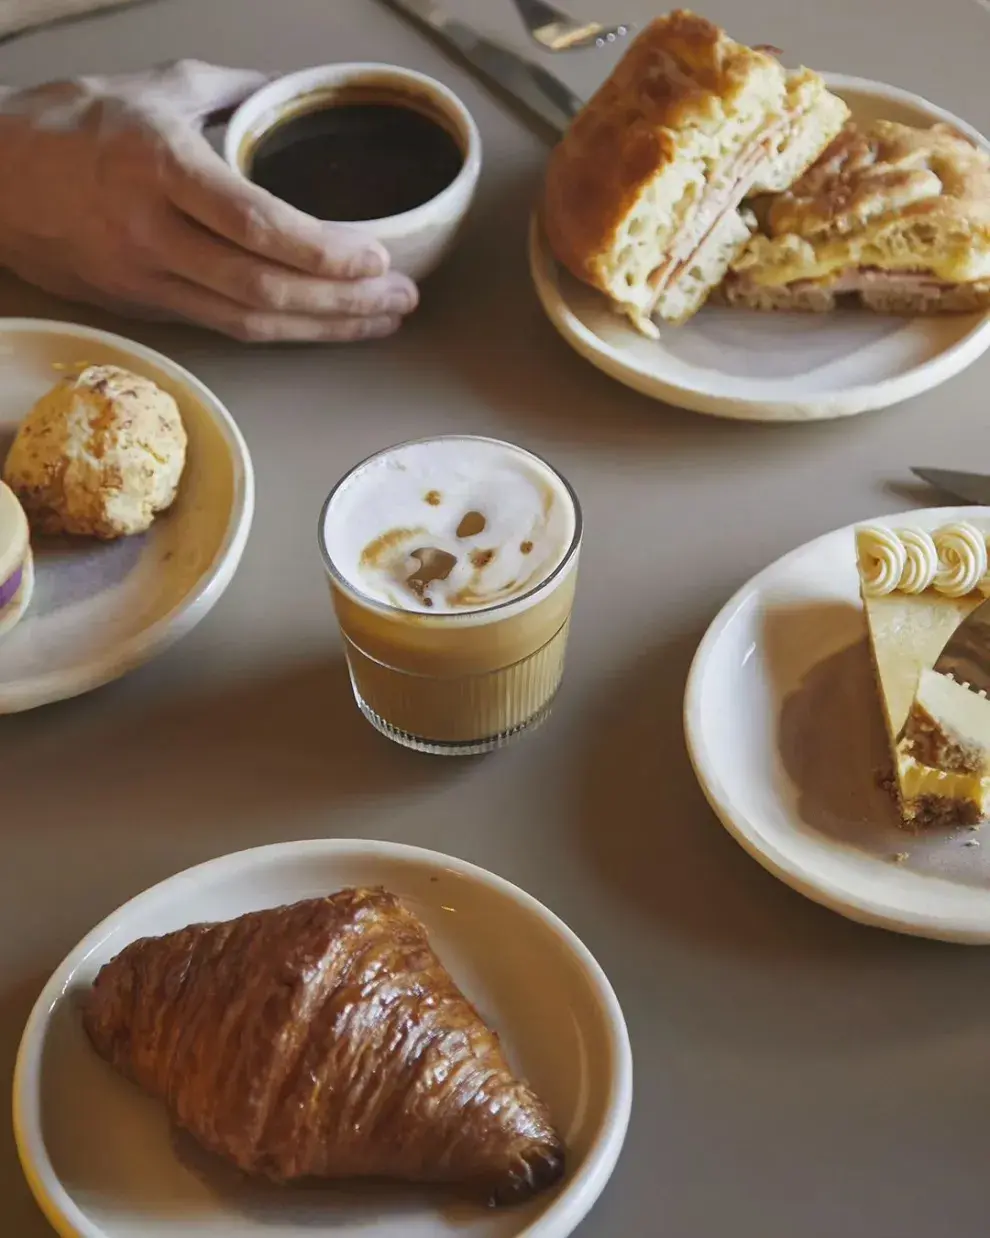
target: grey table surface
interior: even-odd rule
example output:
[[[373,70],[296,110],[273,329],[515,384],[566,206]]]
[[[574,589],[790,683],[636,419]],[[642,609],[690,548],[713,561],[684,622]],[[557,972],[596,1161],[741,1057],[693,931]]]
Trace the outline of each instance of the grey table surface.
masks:
[[[151,0],[126,11],[37,32],[0,48],[0,81],[26,83],[75,72],[127,69],[182,54],[282,70],[334,59],[388,59],[435,74],[461,94],[480,122],[487,154],[476,209],[458,253],[426,289],[422,309],[395,340],[367,347],[281,351],[241,347],[196,331],[100,319],[12,283],[0,283],[0,313],[80,318],[112,326],[170,353],[215,388],[247,435],[258,473],[257,522],[240,571],[221,603],[196,632],[156,663],[87,698],[0,721],[0,1066],[9,1078],[23,1022],[48,972],[93,923],[142,888],[195,862],[254,844],[323,835],[392,838],[459,854],[519,883],[567,920],[602,962],[626,1011],[636,1062],[635,1103],[626,1147],[611,1185],[579,1232],[588,1238],[665,1234],[675,1238],[983,1237],[986,1230],[990,1112],[990,961],[984,951],[916,941],[852,925],[775,883],[720,830],[693,778],[682,741],[681,698],[689,661],[704,629],[731,591],[773,558],[826,529],[910,505],[902,488],[909,463],[976,466],[990,448],[990,357],[939,390],[898,408],[834,424],[775,426],[727,423],[669,409],[611,383],[570,352],[544,320],[526,276],[525,227],[547,143],[460,67],[372,0]],[[314,521],[329,484],[356,459],[397,439],[456,430],[508,436],[550,456],[578,487],[587,515],[587,540],[568,671],[553,722],[536,736],[489,759],[461,764],[416,757],[378,738],[352,708],[317,556]],[[710,1],[706,11],[745,40],[782,46],[791,58],[912,88],[990,132],[986,71],[990,13],[975,0]],[[32,1204],[6,1122],[0,1124],[0,1231],[15,1238],[51,1233]],[[461,14],[526,47],[508,0],[459,0]],[[609,52],[553,62],[575,86],[589,90],[611,62]],[[642,20],[652,12],[646,0],[574,3],[584,14]]]

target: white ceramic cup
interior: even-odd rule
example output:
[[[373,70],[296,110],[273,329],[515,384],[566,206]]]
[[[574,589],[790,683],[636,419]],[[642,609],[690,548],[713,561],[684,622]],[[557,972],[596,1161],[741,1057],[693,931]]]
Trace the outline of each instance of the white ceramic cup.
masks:
[[[315,107],[341,93],[360,88],[382,99],[414,107],[444,126],[460,145],[465,160],[456,178],[434,198],[407,212],[383,218],[345,223],[374,237],[388,249],[393,268],[418,281],[435,269],[449,252],[471,205],[481,165],[481,138],[471,114],[455,94],[438,81],[413,70],[379,63],[343,63],[305,69],[273,80],[242,103],[229,122],[224,141],[224,156],[229,165],[246,176],[252,148],[271,127],[291,114]]]

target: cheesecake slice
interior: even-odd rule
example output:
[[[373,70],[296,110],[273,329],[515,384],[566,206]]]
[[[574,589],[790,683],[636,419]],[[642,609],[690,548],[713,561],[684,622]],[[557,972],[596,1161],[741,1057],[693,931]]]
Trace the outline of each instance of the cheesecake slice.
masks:
[[[862,598],[876,679],[890,744],[897,795],[904,823],[917,826],[975,824],[990,813],[990,701],[932,669],[946,643],[961,622],[990,595],[987,543],[990,529],[968,521],[944,526],[931,534],[921,528],[894,529],[878,525],[861,526],[856,532],[856,549]]]

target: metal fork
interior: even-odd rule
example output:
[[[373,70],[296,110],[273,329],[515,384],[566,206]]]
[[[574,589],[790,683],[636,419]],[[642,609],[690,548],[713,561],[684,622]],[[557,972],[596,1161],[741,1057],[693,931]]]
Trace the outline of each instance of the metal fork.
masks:
[[[630,24],[606,26],[598,22],[574,20],[564,13],[541,0],[514,0],[516,7],[532,38],[546,50],[560,52],[607,46],[627,36],[632,28]]]

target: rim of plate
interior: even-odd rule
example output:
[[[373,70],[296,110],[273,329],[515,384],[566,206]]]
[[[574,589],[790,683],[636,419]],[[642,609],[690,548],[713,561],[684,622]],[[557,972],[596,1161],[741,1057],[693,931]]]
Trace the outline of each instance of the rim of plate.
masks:
[[[27,318],[0,318],[0,335],[36,332],[53,335],[64,333],[119,349],[161,370],[190,389],[213,418],[229,447],[234,473],[234,497],[224,537],[212,561],[183,599],[164,615],[112,652],[76,667],[18,681],[9,691],[2,712],[15,713],[81,695],[115,680],[160,655],[197,626],[225,592],[238,569],[252,526],[255,507],[255,475],[249,448],[232,414],[210,388],[182,365],[154,349],[114,332],[58,320]]]
[[[990,944],[990,901],[984,891],[947,882],[968,903],[985,903],[984,917],[955,915],[940,902],[938,913],[923,914],[895,899],[876,897],[868,900],[848,893],[842,886],[823,879],[768,837],[758,821],[736,809],[719,772],[719,763],[702,736],[702,701],[703,685],[712,651],[741,612],[757,597],[775,574],[787,569],[789,562],[813,553],[820,544],[848,533],[872,520],[867,518],[834,528],[785,553],[755,574],[730,597],[709,625],[694,655],[686,682],[683,704],[683,724],[689,759],[698,782],[710,806],[725,829],[753,859],[779,880],[810,900],[859,923],[905,934],[964,944]],[[896,524],[918,520],[920,514],[935,524],[960,518],[962,513],[990,518],[990,507],[961,505],[935,508],[920,508],[873,517],[874,522]],[[937,879],[900,873],[901,880],[914,878],[930,894]]]
[[[68,953],[49,978],[31,1010],[18,1047],[13,1076],[12,1111],[15,1142],[22,1170],[40,1209],[61,1238],[106,1238],[106,1232],[92,1224],[60,1181],[46,1150],[38,1101],[45,1033],[50,1017],[73,973],[111,934],[125,914],[197,886],[205,875],[234,877],[294,853],[321,858],[390,858],[445,870],[493,889],[550,929],[580,965],[594,993],[606,1027],[612,1057],[606,1113],[580,1168],[545,1211],[531,1224],[518,1232],[518,1238],[564,1238],[583,1220],[611,1177],[624,1142],[631,1112],[633,1067],[630,1039],[619,1001],[603,969],[582,941],[559,917],[522,888],[468,861],[412,845],[364,839],[309,839],[261,846],[232,852],[184,870],[135,895],[102,920]]]
[[[932,358],[893,377],[878,382],[848,387],[814,400],[815,410],[810,412],[808,402],[791,398],[742,398],[666,381],[648,366],[626,355],[622,348],[612,346],[587,327],[572,309],[559,287],[559,267],[549,250],[542,225],[540,206],[531,213],[528,237],[529,272],[542,308],[559,334],[586,360],[612,378],[645,395],[693,412],[735,419],[776,421],[793,420],[823,420],[878,410],[922,394],[955,376],[975,361],[990,345],[990,311],[982,316],[970,332]],[[839,73],[820,73],[830,88],[888,99],[928,114],[932,122],[947,123],[990,152],[990,140],[971,124],[914,92],[878,81]]]

